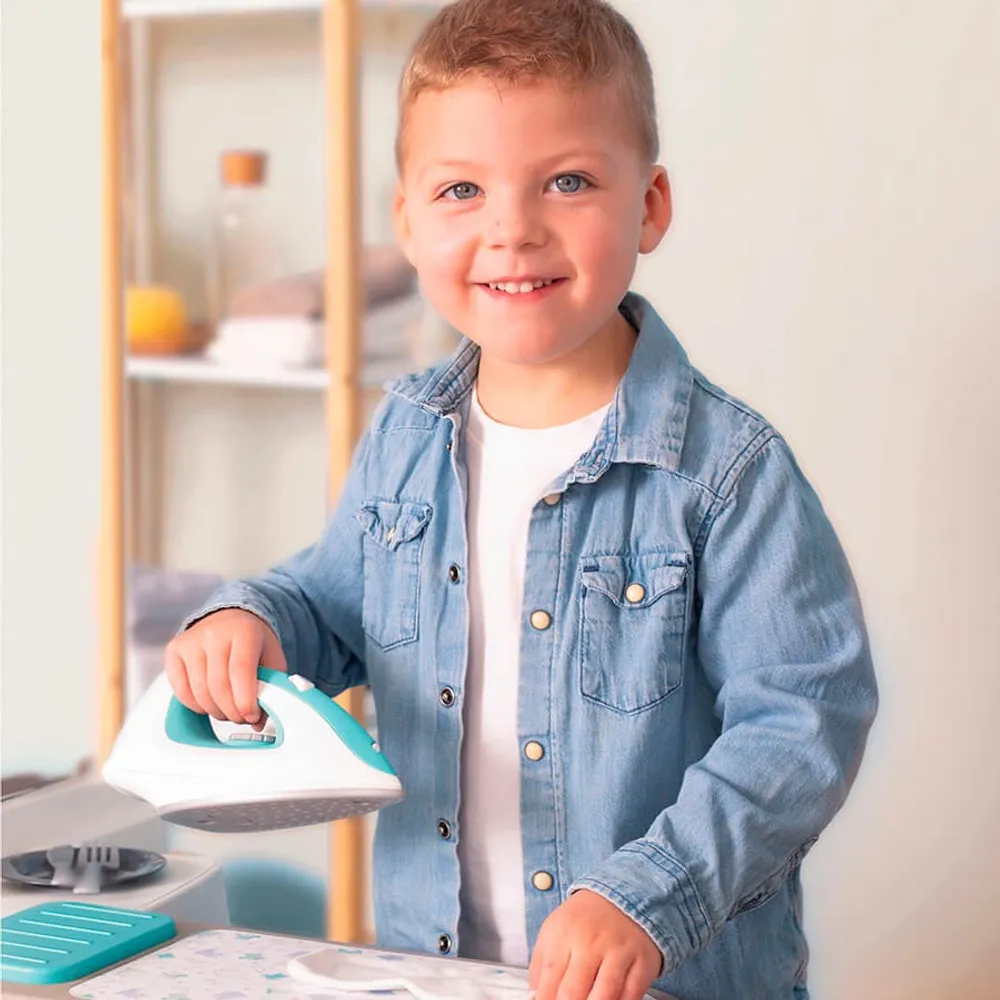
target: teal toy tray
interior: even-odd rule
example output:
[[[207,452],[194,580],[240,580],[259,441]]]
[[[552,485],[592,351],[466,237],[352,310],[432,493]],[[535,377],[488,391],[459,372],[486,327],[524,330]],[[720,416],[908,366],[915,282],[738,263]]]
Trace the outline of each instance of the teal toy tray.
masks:
[[[175,937],[174,921],[166,915],[80,902],[60,901],[34,906],[3,918],[0,922],[0,977],[2,981],[38,985],[69,982],[106,968]]]

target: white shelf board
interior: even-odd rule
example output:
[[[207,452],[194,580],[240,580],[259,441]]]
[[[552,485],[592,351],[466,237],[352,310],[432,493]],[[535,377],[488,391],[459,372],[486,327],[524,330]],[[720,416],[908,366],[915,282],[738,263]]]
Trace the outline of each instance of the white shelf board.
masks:
[[[129,20],[269,13],[320,11],[323,6],[323,0],[122,0],[121,12],[124,18]],[[361,7],[398,7],[416,9],[435,9],[443,6],[447,0],[361,0]]]
[[[297,390],[325,390],[330,382],[325,367],[282,367],[274,365],[263,367],[261,362],[231,363],[200,354],[163,356],[131,354],[125,358],[125,374],[128,379],[159,382],[199,383]],[[414,293],[373,308],[365,313],[362,326],[359,381],[362,389],[378,389],[386,382],[421,368],[412,354],[412,343],[408,340],[407,329],[423,323],[426,318],[426,306],[420,294]]]
[[[221,364],[201,355],[176,356],[129,355],[124,363],[128,379],[155,382],[195,383],[295,390],[325,391],[329,383],[328,374],[324,368],[267,368]],[[371,361],[363,365],[361,373],[361,387],[365,389],[379,388],[387,381],[416,369],[405,357],[386,357]]]

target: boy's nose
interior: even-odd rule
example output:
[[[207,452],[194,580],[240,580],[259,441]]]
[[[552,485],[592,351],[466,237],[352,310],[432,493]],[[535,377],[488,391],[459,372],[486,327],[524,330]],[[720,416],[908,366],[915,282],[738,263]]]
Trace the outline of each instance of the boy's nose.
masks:
[[[543,245],[545,241],[545,226],[541,214],[534,205],[528,203],[526,199],[509,198],[495,203],[487,221],[486,234],[486,241],[491,248],[517,248]]]

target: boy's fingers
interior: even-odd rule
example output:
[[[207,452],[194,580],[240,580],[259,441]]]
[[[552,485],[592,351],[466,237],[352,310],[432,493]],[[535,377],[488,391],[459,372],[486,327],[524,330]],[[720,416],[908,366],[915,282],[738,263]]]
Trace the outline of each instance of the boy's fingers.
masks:
[[[181,656],[172,646],[168,646],[165,655],[165,668],[170,685],[179,701],[190,710],[201,714],[203,712],[189,684],[187,670]]]
[[[557,950],[551,951],[544,949],[538,954],[537,963],[532,962],[532,967],[535,971],[535,1000],[555,1000],[561,981],[569,960],[569,953],[562,947],[557,945]]]
[[[243,718],[236,705],[229,674],[229,664],[231,643],[227,640],[221,641],[216,640],[209,645],[207,651],[207,680],[209,693],[212,699],[222,712],[226,720],[235,723],[243,723]]]
[[[600,966],[600,959],[582,950],[573,954],[562,976],[555,1000],[587,1000],[595,983],[595,979]]]
[[[207,656],[203,647],[198,645],[192,647],[185,655],[188,682],[195,699],[202,712],[220,720],[226,718],[214,701],[209,691],[207,677]]]
[[[635,962],[626,974],[624,982],[620,995],[621,1000],[643,1000],[650,985],[643,972],[641,962]]]
[[[642,990],[636,998],[625,991],[627,976],[630,970],[630,966],[620,960],[606,959],[601,964],[589,994],[588,1000],[641,1000]]]
[[[235,705],[241,721],[255,725],[260,719],[262,714],[258,700],[257,668],[262,659],[263,643],[261,634],[256,629],[238,629],[233,638],[229,653],[228,672]]]

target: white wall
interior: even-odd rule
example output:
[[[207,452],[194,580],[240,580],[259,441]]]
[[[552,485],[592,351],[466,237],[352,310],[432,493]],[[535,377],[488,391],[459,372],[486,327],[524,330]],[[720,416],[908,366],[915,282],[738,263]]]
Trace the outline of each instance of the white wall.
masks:
[[[999,860],[1000,792],[991,722],[1000,691],[994,623],[1000,615],[1000,530],[992,518],[997,496],[995,390],[1000,344],[1000,121],[991,103],[1000,86],[1000,6],[989,0],[844,0],[840,4],[723,0],[705,4],[618,0],[646,37],[659,75],[665,161],[673,177],[677,219],[665,247],[642,265],[636,285],[655,298],[703,371],[766,413],[789,438],[843,536],[866,600],[884,703],[855,795],[806,863],[807,923],[814,948],[814,995],[820,1000],[993,999],[1000,981]],[[96,507],[97,335],[97,11],[66,0],[5,5],[4,83],[3,760],[71,762],[89,738],[94,630],[90,609]],[[217,559],[257,561],[311,531],[323,504],[314,494],[323,442],[307,401],[289,407],[267,394],[217,397],[210,408],[202,389],[172,395],[171,453],[186,477],[172,479],[168,549],[175,561],[215,569]],[[248,502],[245,483],[228,493],[216,464],[253,447],[280,462],[282,484],[299,491],[299,515],[241,553],[220,529],[220,505],[237,512]],[[170,104],[170,145],[161,145],[161,195],[178,207],[171,232],[198,222],[197,176],[211,169],[213,151],[185,149],[182,138],[199,132],[184,84],[159,94]],[[287,73],[252,98],[263,123],[274,93],[300,93],[303,114],[283,123],[285,139],[315,154],[309,76]],[[302,198],[286,201],[305,253],[317,253],[309,211],[318,180],[303,163]],[[388,159],[383,112],[371,102],[369,164],[384,179]],[[290,21],[277,38],[277,60],[305,52],[301,26]],[[160,45],[188,46],[211,29],[165,34]],[[40,703],[33,686],[39,676],[53,678],[61,694]],[[58,723],[53,741],[37,741],[43,706]],[[261,512],[284,510],[263,474]],[[236,56],[225,97],[242,109]],[[368,225],[377,226],[378,188],[372,183],[366,206]],[[74,419],[55,424],[54,402],[65,402]],[[47,30],[56,16],[70,29],[59,39]],[[41,50],[59,74],[39,75]],[[394,46],[380,43],[386,70],[389,74]],[[48,295],[53,272],[67,294]]]
[[[620,1],[649,41],[661,85],[664,156],[674,181],[676,221],[665,248],[643,266],[638,285],[650,291],[705,373],[755,404],[785,432],[817,487],[851,555],[869,614],[884,701],[856,793],[806,864],[807,924],[815,947],[814,980],[819,998],[994,998],[1000,995],[1000,855],[1000,787],[994,731],[1000,679],[996,626],[1000,617],[1000,529],[997,525],[1000,339],[1000,154],[1000,6],[991,0],[812,3],[778,0],[694,4]]]
[[[4,774],[31,768],[60,772],[91,752],[96,736],[94,665],[96,653],[95,594],[99,443],[99,32],[98,5],[69,0],[3,4],[2,45],[2,287],[0,291],[2,338],[0,445],[2,452],[2,620],[0,624],[0,749]]]

